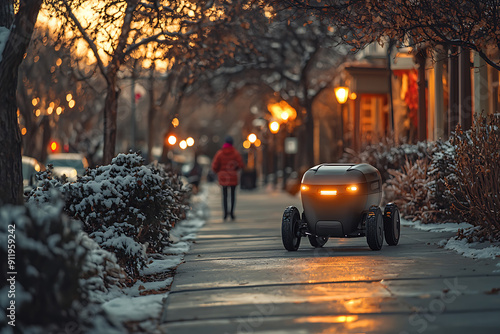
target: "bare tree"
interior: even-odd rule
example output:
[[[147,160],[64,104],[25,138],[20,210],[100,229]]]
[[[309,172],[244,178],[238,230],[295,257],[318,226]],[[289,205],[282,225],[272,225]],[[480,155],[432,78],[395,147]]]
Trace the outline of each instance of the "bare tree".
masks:
[[[460,47],[476,51],[491,66],[500,71],[500,62],[498,58],[497,51],[500,46],[500,3],[496,1],[474,0],[443,0],[439,1],[427,0],[412,1],[402,0],[327,0],[319,1],[297,0],[281,0],[272,2],[276,8],[294,8],[296,16],[311,13],[329,19],[343,38],[345,42],[353,46],[353,50],[360,49],[373,42],[383,42],[387,39],[396,40],[399,46],[417,46],[423,44],[431,47],[442,45]]]
[[[148,53],[151,49],[168,59],[183,58],[193,54],[194,49],[200,50],[206,39],[219,26],[234,22],[231,12],[235,8],[242,8],[239,3],[228,1],[199,1],[193,2],[179,1],[151,1],[129,0],[100,1],[82,0],[74,1],[64,0],[53,0],[53,8],[63,15],[65,29],[61,29],[61,37],[66,39],[70,30],[75,38],[69,41],[76,44],[76,39],[83,39],[91,50],[98,66],[100,74],[104,77],[107,86],[104,110],[104,162],[109,162],[114,155],[116,136],[117,100],[119,93],[117,82],[117,73],[130,56],[141,54],[148,58],[156,56]],[[87,18],[81,15],[82,8],[91,10],[92,16]]]
[[[305,158],[302,163],[309,166],[314,164],[313,133],[314,123],[313,104],[315,100],[330,84],[336,74],[335,68],[342,60],[347,52],[346,48],[339,45],[339,41],[331,25],[313,15],[307,15],[289,20],[293,13],[289,11],[282,11],[275,14],[271,21],[265,16],[253,16],[259,23],[248,30],[246,37],[251,46],[251,53],[239,53],[233,62],[219,69],[213,73],[211,79],[219,83],[218,88],[227,91],[238,91],[233,87],[240,87],[240,83],[248,85],[265,85],[272,91],[278,94],[279,98],[285,100],[297,110],[301,127],[299,132],[302,138],[299,142],[304,144],[299,155]]]

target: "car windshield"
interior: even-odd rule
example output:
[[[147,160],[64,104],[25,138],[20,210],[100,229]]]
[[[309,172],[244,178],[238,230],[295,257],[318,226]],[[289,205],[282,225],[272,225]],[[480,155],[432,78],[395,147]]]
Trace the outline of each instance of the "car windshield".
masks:
[[[81,160],[63,159],[48,159],[47,161],[47,165],[51,164],[55,167],[71,167],[77,169],[84,169],[84,166],[82,161]]]

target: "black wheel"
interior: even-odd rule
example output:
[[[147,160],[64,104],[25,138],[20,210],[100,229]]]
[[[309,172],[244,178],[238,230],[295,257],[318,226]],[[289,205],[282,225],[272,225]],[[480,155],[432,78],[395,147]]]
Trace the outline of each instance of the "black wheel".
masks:
[[[328,237],[323,237],[311,235],[308,235],[308,238],[311,245],[312,246],[316,248],[320,248],[324,246],[328,240]]]
[[[300,214],[297,208],[293,206],[289,206],[289,207],[285,209],[282,220],[282,239],[284,247],[289,251],[295,251],[299,248],[300,244],[301,237],[299,229],[300,219]]]
[[[393,203],[389,203],[385,208],[383,219],[384,221],[384,231],[385,237],[387,244],[393,246],[398,244],[400,237],[400,215],[398,207]]]
[[[367,242],[371,250],[380,250],[383,244],[384,230],[384,224],[382,214],[378,207],[372,207],[368,213],[366,223],[366,232]]]

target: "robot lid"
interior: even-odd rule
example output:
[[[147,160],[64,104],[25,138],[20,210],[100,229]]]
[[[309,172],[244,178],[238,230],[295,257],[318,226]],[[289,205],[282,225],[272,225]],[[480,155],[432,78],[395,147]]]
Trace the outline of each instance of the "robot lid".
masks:
[[[338,185],[365,184],[374,182],[381,183],[381,177],[379,171],[374,167],[366,163],[358,164],[339,164],[327,163],[315,166],[309,169],[304,175],[302,179],[302,185]]]

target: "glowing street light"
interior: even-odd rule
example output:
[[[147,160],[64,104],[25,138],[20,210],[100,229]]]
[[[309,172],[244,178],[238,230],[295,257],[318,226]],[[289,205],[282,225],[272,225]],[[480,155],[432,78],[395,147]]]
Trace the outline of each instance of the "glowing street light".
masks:
[[[341,86],[334,88],[334,92],[337,100],[339,104],[344,104],[347,100],[349,96],[349,91],[348,87]]]
[[[182,140],[181,142],[180,140],[179,147],[183,150],[185,150],[186,149],[188,145],[186,141],[187,140]]]
[[[280,116],[282,120],[286,122],[287,121],[289,117],[289,113],[285,111],[283,112],[282,112]]]
[[[175,145],[177,141],[177,139],[175,135],[170,135],[167,140],[167,142],[171,145]]]
[[[249,140],[245,140],[243,143],[243,147],[246,149],[249,149],[251,146],[251,142]]]
[[[276,121],[274,121],[269,124],[269,128],[271,132],[271,133],[275,134],[278,133],[278,132],[280,128],[280,124]]]
[[[172,121],[172,125],[173,125],[175,129],[179,124],[180,123],[178,118],[174,118]]]
[[[192,137],[188,137],[186,140],[187,146],[191,147],[193,146],[195,142],[193,138]]]
[[[257,135],[253,133],[252,133],[248,135],[247,139],[250,143],[254,144],[255,143],[257,139]]]

